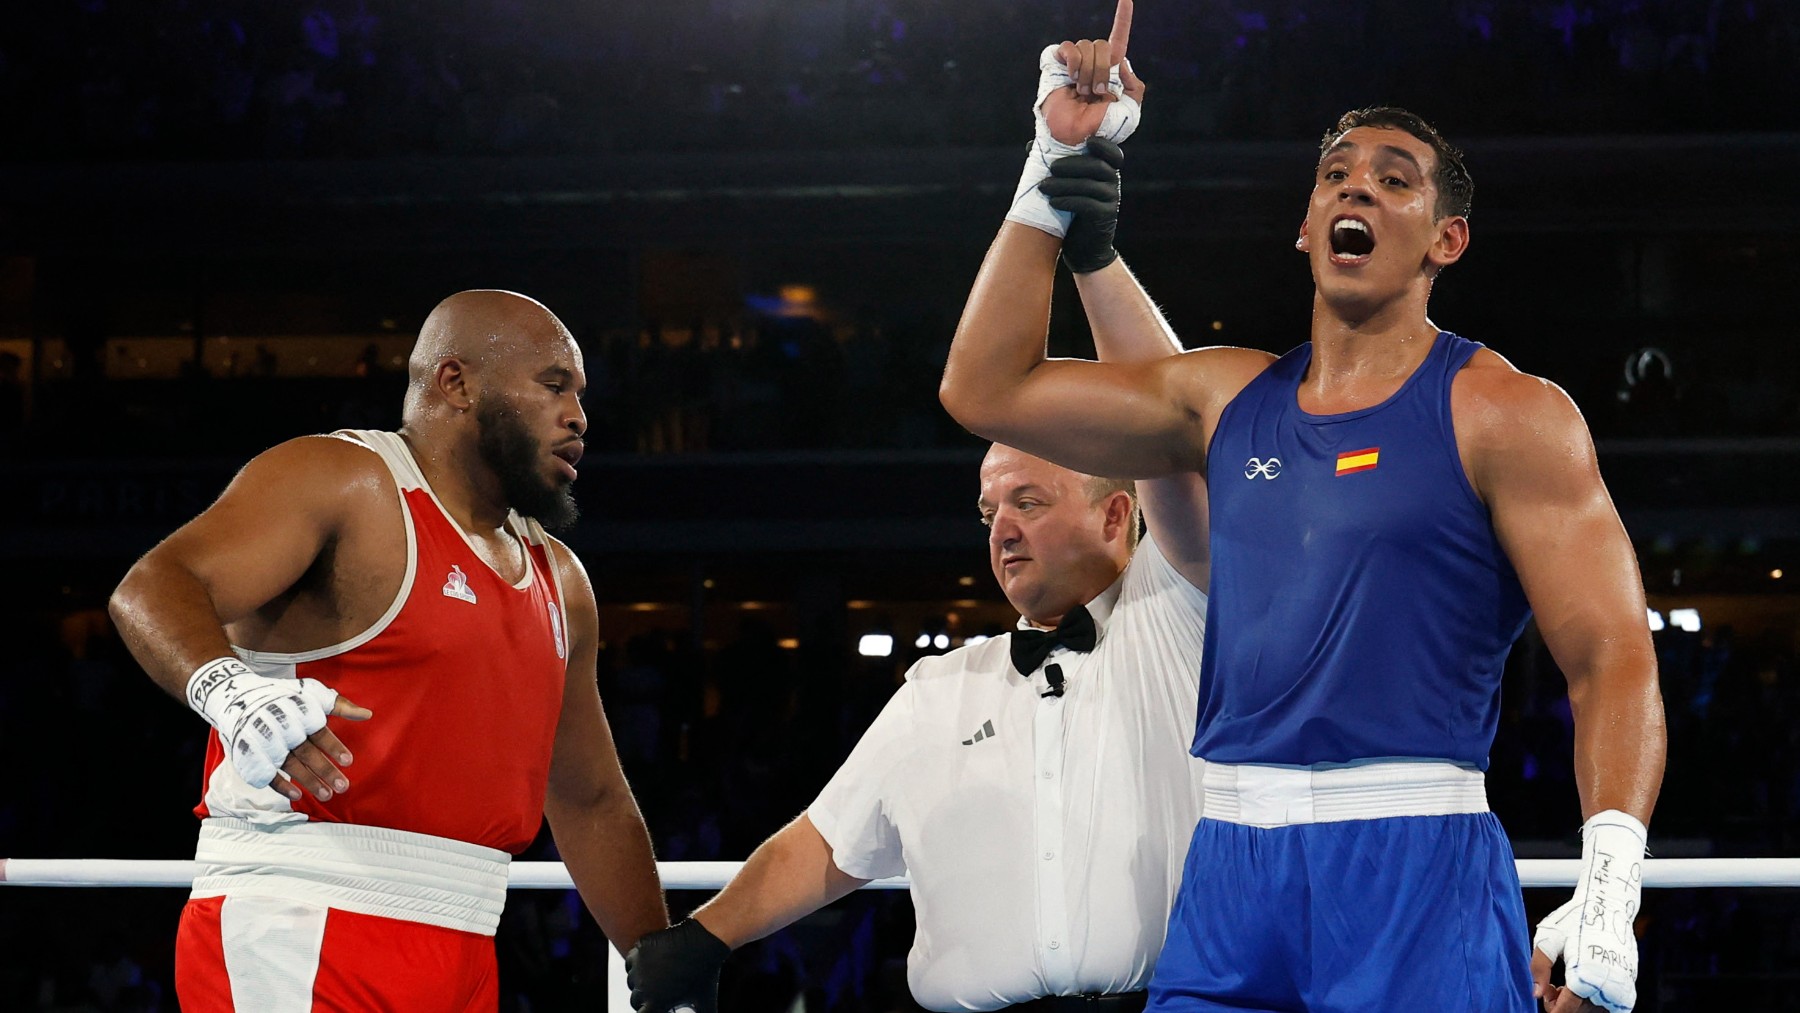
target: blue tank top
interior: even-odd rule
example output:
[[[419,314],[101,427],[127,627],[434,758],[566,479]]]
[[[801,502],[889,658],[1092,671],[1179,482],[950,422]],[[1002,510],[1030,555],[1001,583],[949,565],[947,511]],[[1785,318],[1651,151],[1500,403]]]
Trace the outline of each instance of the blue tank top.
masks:
[[[1321,417],[1298,409],[1298,388],[1312,357],[1310,342],[1283,356],[1227,404],[1209,448],[1212,570],[1194,754],[1212,762],[1305,765],[1381,757],[1439,758],[1485,770],[1496,729],[1503,661],[1530,614],[1522,588],[1493,531],[1487,510],[1465,477],[1449,410],[1452,378],[1482,345],[1441,332],[1424,361],[1389,400],[1359,411]]]

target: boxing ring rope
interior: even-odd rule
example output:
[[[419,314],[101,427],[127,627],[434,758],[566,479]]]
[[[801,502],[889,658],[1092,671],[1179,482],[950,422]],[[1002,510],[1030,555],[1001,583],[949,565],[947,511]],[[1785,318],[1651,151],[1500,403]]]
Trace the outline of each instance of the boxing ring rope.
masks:
[[[198,863],[189,860],[40,859],[0,859],[0,885],[51,887],[190,887]],[[1800,858],[1731,858],[1723,859],[1647,859],[1644,864],[1645,888],[1770,887],[1800,889]],[[658,872],[665,890],[709,890],[721,888],[743,864],[739,862],[658,862]],[[1580,870],[1580,859],[1520,859],[1515,861],[1522,887],[1573,887]],[[509,869],[509,889],[573,889],[573,884],[562,862],[513,862]],[[632,1013],[621,956],[608,947],[606,1006],[608,1013]],[[864,889],[905,889],[909,884],[905,876],[871,881]]]
[[[0,859],[0,885],[62,887],[190,887],[198,863],[188,860],[43,859]],[[1800,887],[1800,858],[1717,858],[1651,859],[1644,861],[1645,888]],[[711,862],[661,862],[656,865],[665,890],[719,889],[741,868],[742,862],[715,861]],[[1515,862],[1522,887],[1572,887],[1579,872],[1580,859],[1519,859]],[[512,862],[509,871],[509,889],[573,889],[572,881],[562,862]],[[864,889],[906,889],[910,884],[905,876],[871,881]]]
[[[98,887],[190,887],[198,863],[188,860],[42,859],[0,859],[0,885],[17,886]],[[658,862],[658,872],[665,890],[719,889],[741,868],[742,862],[716,861],[712,862]],[[508,889],[573,889],[573,882],[562,862],[523,861],[510,863]],[[866,889],[906,889],[909,884],[905,876],[871,881]]]

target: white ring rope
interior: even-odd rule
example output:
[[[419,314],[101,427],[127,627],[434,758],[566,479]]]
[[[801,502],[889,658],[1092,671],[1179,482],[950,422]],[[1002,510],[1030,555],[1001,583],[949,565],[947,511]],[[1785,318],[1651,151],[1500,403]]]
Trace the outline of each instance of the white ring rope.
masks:
[[[199,863],[190,860],[48,859],[0,858],[0,886],[89,887],[190,887]],[[742,862],[715,861],[711,862],[658,862],[658,872],[665,890],[718,889],[740,870]],[[573,882],[562,862],[527,861],[510,863],[508,889],[573,889]],[[906,889],[909,884],[905,876],[871,881],[866,889]]]
[[[190,887],[198,863],[192,861],[89,859],[14,859],[0,859],[0,886],[79,887]],[[1712,887],[1800,887],[1800,859],[1755,858],[1751,859],[1647,859],[1644,864],[1644,886],[1652,888]],[[665,890],[719,889],[742,867],[740,862],[658,862],[658,872]],[[1579,859],[1516,859],[1519,878],[1523,887],[1572,887],[1582,864]],[[513,862],[509,870],[509,889],[571,889],[573,883],[561,862]],[[621,955],[615,948],[606,948],[605,1009],[608,1013],[633,1013]],[[910,884],[904,876],[870,882],[864,889],[905,889]]]
[[[0,885],[70,887],[189,887],[197,865],[190,860],[28,859],[0,859]],[[1647,859],[1644,864],[1645,888],[1800,887],[1800,858],[1731,858],[1727,859]],[[658,862],[658,871],[665,890],[720,889],[741,868],[742,862]],[[1522,887],[1573,887],[1579,871],[1580,859],[1521,859],[1515,861]],[[571,889],[573,884],[562,862],[515,862],[510,865],[509,889]],[[906,889],[910,884],[905,876],[873,881],[865,889]]]

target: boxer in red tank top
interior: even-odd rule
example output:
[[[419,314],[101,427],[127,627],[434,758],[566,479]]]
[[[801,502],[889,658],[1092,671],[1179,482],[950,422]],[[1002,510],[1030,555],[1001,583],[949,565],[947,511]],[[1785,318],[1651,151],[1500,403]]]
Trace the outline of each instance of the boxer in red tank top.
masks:
[[[114,593],[110,611],[133,653],[154,680],[212,724],[201,804],[200,871],[178,933],[177,990],[184,1010],[494,1010],[498,1000],[492,937],[504,901],[507,859],[530,844],[544,816],[586,905],[620,952],[667,921],[646,830],[620,768],[596,689],[597,616],[591,584],[575,555],[543,530],[574,521],[573,485],[586,427],[582,354],[564,325],[541,304],[511,292],[467,291],[444,300],[427,319],[411,357],[403,429],[293,439],[251,460],[214,505],[144,556]]]

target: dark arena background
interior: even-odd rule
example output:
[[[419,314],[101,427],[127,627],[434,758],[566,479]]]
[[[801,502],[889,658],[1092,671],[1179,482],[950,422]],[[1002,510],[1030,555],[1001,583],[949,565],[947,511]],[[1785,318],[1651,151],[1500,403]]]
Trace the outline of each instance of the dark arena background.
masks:
[[[106,597],[135,558],[210,501],[245,459],[285,438],[343,427],[396,427],[410,339],[440,297],[471,286],[514,289],[541,299],[570,325],[587,353],[591,427],[571,542],[593,574],[602,611],[601,693],[661,860],[740,860],[809,802],[917,657],[1010,628],[973,506],[981,444],[940,409],[935,390],[955,321],[1016,180],[1041,46],[1107,34],[1105,0],[663,0],[641,3],[168,0],[39,0],[9,6],[0,33],[0,834],[0,856],[191,858],[205,725],[138,671],[106,617]],[[1150,90],[1127,168],[1119,246],[1190,347],[1228,342],[1281,352],[1306,339],[1311,283],[1294,243],[1320,135],[1345,108],[1387,102],[1415,108],[1464,147],[1476,182],[1472,252],[1438,283],[1432,318],[1567,388],[1584,411],[1644,573],[1669,720],[1669,766],[1649,845],[1657,857],[1793,857],[1800,838],[1800,5],[1786,0],[1143,0],[1130,52]],[[172,939],[183,890],[0,890],[0,1010],[173,1011]],[[1800,895],[1790,889],[1647,890],[1640,1011],[1800,1010]],[[861,892],[736,955],[725,970],[726,1010],[911,1011],[904,974],[913,916],[904,892]],[[1488,790],[1521,858],[1578,855],[1569,711],[1563,678],[1533,630],[1513,650]],[[514,892],[499,933],[504,1011],[601,1009],[606,943],[572,892]],[[1091,355],[1084,319],[1064,273],[1050,341],[1057,354]],[[460,775],[452,758],[425,791],[457,805]],[[1527,890],[1534,920],[1567,894]],[[873,633],[892,635],[889,654],[858,651]],[[671,894],[678,915],[706,895]],[[526,858],[555,858],[546,833]]]

